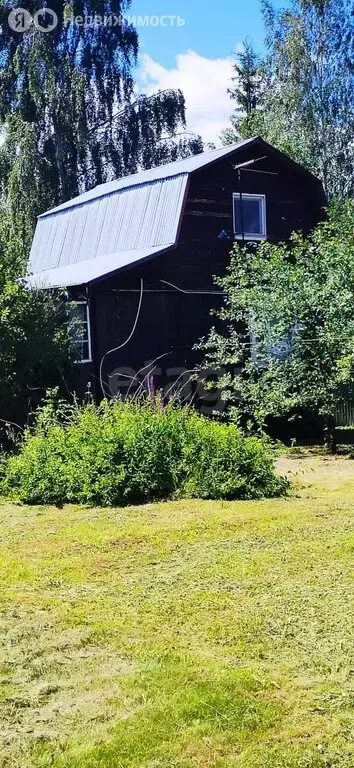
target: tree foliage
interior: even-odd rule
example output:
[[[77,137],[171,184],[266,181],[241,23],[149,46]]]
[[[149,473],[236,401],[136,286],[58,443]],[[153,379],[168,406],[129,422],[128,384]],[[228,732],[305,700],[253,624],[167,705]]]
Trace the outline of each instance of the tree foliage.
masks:
[[[47,292],[38,293],[26,290],[20,283],[4,281],[0,293],[0,415],[1,419],[0,436],[6,431],[2,420],[23,424],[31,410],[40,402],[48,387],[60,384],[60,391],[68,396],[71,390],[71,367],[67,336],[64,304],[61,297]]]
[[[138,36],[133,26],[124,21],[124,14],[130,6],[130,0],[56,0],[49,4],[58,17],[58,24],[52,32],[42,32],[33,26],[25,33],[14,32],[8,24],[9,3],[0,7],[0,121],[5,126],[0,165],[4,171],[1,175],[1,192],[7,215],[11,258],[17,262],[18,246],[22,251],[22,261],[27,257],[36,217],[40,213],[98,184],[136,171],[182,155],[202,151],[201,141],[196,137],[191,140],[174,138],[185,128],[185,106],[183,94],[179,91],[168,90],[150,97],[134,95],[133,67],[138,53]],[[78,24],[75,17],[95,17],[120,19],[120,23],[108,25],[100,23]],[[32,15],[43,5],[39,0],[32,0],[24,5]]]
[[[124,21],[124,12],[130,7],[130,0],[71,0],[54,0],[51,5],[59,20],[53,32],[45,33],[32,26],[28,31],[22,34],[13,31],[7,22],[9,7],[5,5],[0,10],[2,33],[0,40],[0,119],[2,123],[15,115],[35,129],[38,148],[43,159],[54,175],[51,186],[56,188],[57,201],[66,199],[81,189],[104,181],[110,172],[118,176],[134,172],[139,164],[146,166],[154,159],[156,141],[165,136],[172,137],[185,121],[184,98],[180,91],[167,91],[150,98],[142,96],[135,98],[132,68],[136,62],[138,47],[137,33],[133,26]],[[95,16],[102,19],[117,18],[121,23],[108,25],[92,21]],[[25,5],[32,15],[42,4],[37,0],[32,0]],[[92,18],[90,24],[78,24],[76,20],[79,16]]]
[[[259,57],[256,53],[250,40],[245,40],[243,44],[243,50],[238,53],[236,62],[234,65],[234,76],[232,80],[234,84],[233,88],[229,89],[229,93],[232,99],[236,100],[238,110],[244,115],[248,115],[259,106],[261,90],[260,63]]]
[[[238,101],[237,109],[231,121],[231,128],[223,134],[226,141],[258,135],[288,154],[319,177],[329,198],[343,198],[354,195],[354,28],[352,0],[294,0],[286,9],[275,11],[269,0],[263,0],[263,12],[266,28],[266,56],[252,69],[253,62],[257,62],[255,55],[251,56],[251,66],[244,71],[262,84],[256,108],[249,112],[250,101],[245,101],[244,76],[241,69],[238,73],[240,88],[234,92]]]
[[[264,129],[268,140],[287,152],[317,175],[323,182],[326,193],[329,197],[345,197],[354,193],[354,33],[353,8],[351,0],[294,0],[290,8],[276,13],[268,1],[264,0],[263,9],[267,32],[267,45],[268,51],[264,64],[268,81],[263,102],[265,124]]]
[[[254,131],[255,121],[261,119],[260,109],[262,102],[263,78],[260,58],[255,51],[251,41],[247,38],[243,44],[243,50],[236,55],[236,60],[233,67],[232,87],[227,91],[236,104],[234,113],[231,118],[231,127],[224,131],[222,137],[225,143],[232,143],[258,134],[260,131]]]
[[[257,247],[234,246],[227,275],[220,282],[225,294],[225,302],[220,316],[224,324],[223,332],[212,331],[206,344],[208,366],[226,371],[219,382],[230,409],[236,408],[259,424],[263,424],[268,417],[299,414],[305,410],[323,417],[330,428],[337,408],[342,401],[353,395],[352,386],[354,367],[354,203],[350,201],[332,206],[327,221],[319,225],[309,237],[294,233],[289,244],[274,245],[266,242]]]

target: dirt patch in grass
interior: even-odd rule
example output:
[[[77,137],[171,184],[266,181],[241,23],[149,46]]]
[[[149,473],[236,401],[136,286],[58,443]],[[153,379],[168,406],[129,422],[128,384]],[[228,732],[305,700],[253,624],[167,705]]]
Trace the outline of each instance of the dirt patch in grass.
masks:
[[[179,502],[120,510],[32,508],[0,506],[0,768],[144,768],[336,768],[354,765],[354,616],[353,612],[354,494],[354,462],[347,458],[305,456],[280,456],[277,469],[291,478],[294,486],[288,498],[256,502]]]

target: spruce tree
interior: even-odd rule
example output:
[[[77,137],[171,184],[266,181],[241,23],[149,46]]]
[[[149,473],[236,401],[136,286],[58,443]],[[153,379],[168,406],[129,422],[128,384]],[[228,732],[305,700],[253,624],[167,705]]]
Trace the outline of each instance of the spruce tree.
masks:
[[[233,69],[232,86],[228,91],[230,98],[236,102],[235,111],[231,118],[231,128],[226,129],[223,134],[224,143],[230,143],[250,136],[255,135],[254,125],[263,118],[260,110],[262,102],[262,97],[263,81],[260,57],[255,51],[251,41],[246,39],[243,44],[243,50],[237,54]]]

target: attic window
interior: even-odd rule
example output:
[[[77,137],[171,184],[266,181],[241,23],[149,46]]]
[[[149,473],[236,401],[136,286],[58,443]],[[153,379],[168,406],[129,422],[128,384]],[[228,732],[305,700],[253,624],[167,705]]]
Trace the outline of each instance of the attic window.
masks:
[[[88,363],[92,361],[91,348],[90,320],[89,307],[88,302],[84,301],[72,301],[67,304],[68,316],[68,332],[70,345],[73,350],[76,363]]]
[[[266,200],[265,195],[261,195],[245,193],[233,193],[233,200],[234,230],[236,239],[255,240],[261,240],[266,239],[267,234],[266,229]]]

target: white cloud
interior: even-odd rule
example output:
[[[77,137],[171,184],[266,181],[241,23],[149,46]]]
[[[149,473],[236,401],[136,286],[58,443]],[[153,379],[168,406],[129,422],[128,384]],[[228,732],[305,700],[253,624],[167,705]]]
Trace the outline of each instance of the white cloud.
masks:
[[[142,56],[142,67],[139,78],[145,92],[150,95],[158,90],[162,90],[170,88],[181,88],[186,100],[187,124],[188,129],[200,134],[205,142],[213,141],[220,146],[220,133],[227,126],[229,117],[233,111],[234,107],[227,92],[231,80],[233,59],[229,57],[224,59],[210,59],[204,57],[192,50],[177,54],[175,68],[167,69],[147,55]]]

